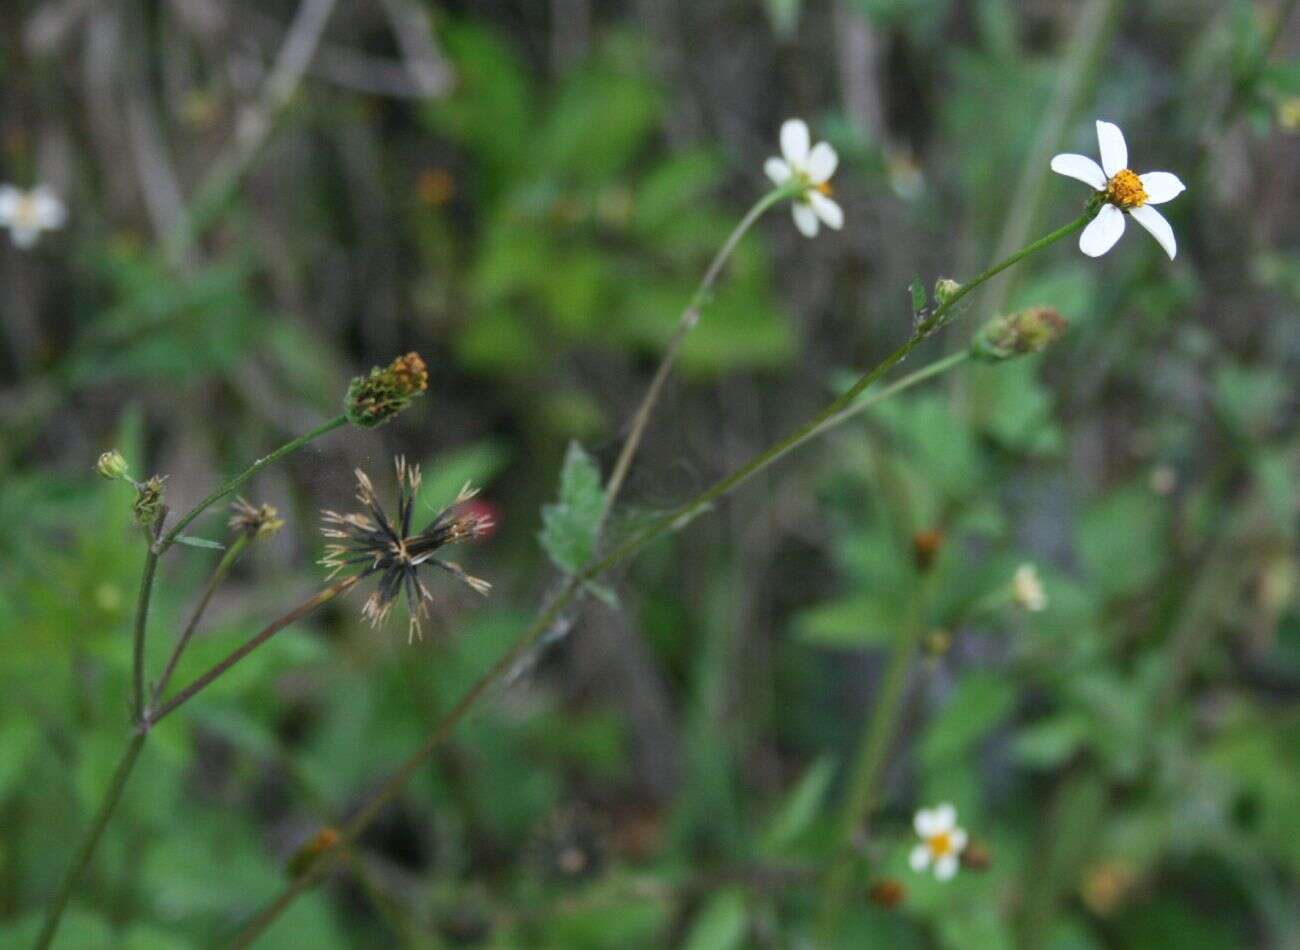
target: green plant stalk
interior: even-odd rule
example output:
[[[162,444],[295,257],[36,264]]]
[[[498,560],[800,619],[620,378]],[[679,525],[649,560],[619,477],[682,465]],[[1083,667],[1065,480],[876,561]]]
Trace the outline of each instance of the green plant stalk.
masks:
[[[328,432],[347,424],[346,414],[341,414],[281,446],[268,455],[261,458],[206,497],[186,513],[177,523],[155,546],[159,556],[172,546],[185,527],[209,507],[238,490],[241,486],[269,465],[294,452]]]
[[[1062,238],[1081,230],[1096,215],[1097,205],[1092,202],[1078,219],[1053,231],[978,275],[923,321],[908,340],[808,422],[699,495],[661,518],[568,580],[511,647],[495,664],[468,689],[412,754],[397,769],[340,829],[340,846],[345,846],[356,840],[464,718],[482,696],[520,660],[549,629],[582,586],[623,561],[655,539],[685,525],[696,513],[823,431],[827,421],[852,407],[861,393],[902,360],[935,329],[962,298],[995,275]],[[323,854],[310,870],[292,882],[278,897],[255,915],[232,939],[232,946],[246,947],[290,905],[297,896],[321,880],[332,862],[333,851]],[[933,373],[917,373],[922,380]]]
[[[133,696],[132,715],[135,732],[94,820],[82,840],[50,906],[36,948],[46,948],[52,942],[74,886],[92,857],[101,835],[115,809],[151,725],[158,716],[147,717],[144,701],[144,653],[147,619],[153,584],[159,559],[181,534],[184,528],[210,506],[235,491],[264,468],[326,433],[347,423],[346,414],[341,414],[309,432],[292,440],[257,461],[197,504],[165,535],[153,538],[148,545],[137,606],[133,647]],[[166,515],[165,510],[158,520],[158,534]],[[173,701],[167,711],[180,703]]]
[[[823,880],[822,900],[817,925],[819,946],[832,946],[850,894],[854,871],[854,837],[866,829],[876,788],[897,730],[897,725],[914,660],[927,627],[930,579],[924,576],[917,585],[908,621],[893,642],[879,694],[863,732],[836,832],[837,842],[831,865]]]
[[[150,707],[156,707],[165,693],[181,657],[188,645],[213,595],[225,578],[234,564],[251,542],[250,534],[245,533],[238,536],[226,550],[213,572],[187,625],[175,645],[162,674],[152,693]]]
[[[41,931],[34,946],[40,950],[51,945],[63,913],[71,896],[72,891],[83,870],[89,862],[101,836],[110,819],[121,796],[146,738],[145,732],[136,731],[131,737],[92,823],[83,837],[71,864],[66,872],[50,905]]]

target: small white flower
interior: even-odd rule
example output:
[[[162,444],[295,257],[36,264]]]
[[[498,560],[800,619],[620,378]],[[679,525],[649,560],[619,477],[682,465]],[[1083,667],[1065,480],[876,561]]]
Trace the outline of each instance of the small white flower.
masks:
[[[1090,257],[1099,257],[1115,245],[1125,230],[1125,214],[1130,215],[1154,237],[1172,260],[1176,254],[1176,241],[1169,222],[1151,206],[1168,202],[1185,190],[1184,184],[1172,173],[1157,171],[1139,175],[1128,168],[1128,154],[1123,132],[1113,123],[1096,121],[1102,165],[1085,156],[1076,154],[1059,154],[1051,160],[1052,171],[1083,181],[1103,195],[1105,203],[1080,236],[1080,249]]]
[[[810,134],[807,124],[799,119],[789,119],[781,126],[780,137],[783,158],[771,157],[765,162],[764,171],[776,186],[784,186],[792,180],[802,188],[795,197],[792,207],[794,222],[801,233],[810,238],[818,234],[820,221],[833,229],[840,229],[843,224],[843,212],[839,204],[830,197],[831,191],[829,180],[837,167],[838,157],[832,146],[824,141],[810,147]]]
[[[10,184],[0,185],[0,227],[8,227],[15,246],[24,249],[32,247],[42,231],[59,229],[66,221],[66,210],[64,204],[48,186],[40,185],[26,193]]]
[[[1013,599],[1017,605],[1026,610],[1034,612],[1041,611],[1046,608],[1048,601],[1046,593],[1034,565],[1027,563],[1019,566],[1014,574],[1012,582]]]
[[[958,870],[960,856],[969,841],[966,831],[956,825],[957,814],[953,805],[945,803],[930,809],[923,808],[918,810],[914,818],[914,829],[923,842],[912,849],[908,860],[912,870],[921,873],[933,864],[934,873],[937,880],[946,881],[952,878]]]

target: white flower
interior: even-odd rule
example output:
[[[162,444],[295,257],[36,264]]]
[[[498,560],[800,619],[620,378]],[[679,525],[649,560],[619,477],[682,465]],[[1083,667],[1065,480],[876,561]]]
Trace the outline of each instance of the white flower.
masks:
[[[937,879],[944,881],[951,879],[958,870],[960,853],[966,848],[968,840],[966,831],[956,825],[956,809],[950,804],[944,803],[930,809],[923,808],[917,811],[914,820],[914,827],[922,842],[912,849],[908,860],[913,871],[922,872],[932,865]]]
[[[831,189],[829,183],[838,163],[837,154],[830,144],[822,141],[810,147],[810,134],[807,124],[799,119],[790,119],[783,124],[780,133],[781,148],[784,158],[772,157],[767,160],[764,167],[765,172],[775,185],[782,187],[793,180],[801,189],[795,198],[792,207],[794,222],[801,233],[810,238],[818,233],[820,221],[833,229],[840,229],[843,224],[842,208],[830,197]]]
[[[1013,599],[1017,605],[1026,610],[1036,612],[1046,608],[1048,601],[1046,593],[1034,565],[1027,563],[1019,566],[1014,574],[1012,582]]]
[[[42,231],[61,228],[66,219],[66,210],[64,204],[48,186],[40,185],[26,193],[10,184],[0,185],[0,226],[9,228],[14,245],[25,250],[33,245]]]
[[[1125,214],[1130,215],[1156,239],[1172,260],[1176,255],[1176,241],[1168,220],[1151,206],[1168,202],[1185,190],[1184,184],[1173,174],[1159,171],[1138,175],[1129,169],[1127,147],[1122,131],[1112,123],[1096,121],[1102,165],[1085,156],[1076,154],[1059,154],[1052,159],[1051,167],[1053,171],[1085,182],[1104,196],[1105,203],[1080,236],[1080,249],[1090,257],[1099,257],[1115,245],[1125,230]]]

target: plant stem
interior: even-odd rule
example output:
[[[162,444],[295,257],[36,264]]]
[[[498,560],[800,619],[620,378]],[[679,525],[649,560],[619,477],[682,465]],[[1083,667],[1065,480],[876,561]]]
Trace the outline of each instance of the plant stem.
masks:
[[[661,518],[579,573],[569,577],[554,598],[517,639],[514,645],[458,700],[416,750],[397,769],[340,829],[340,847],[354,842],[465,717],[479,699],[521,659],[548,630],[582,586],[632,555],[651,541],[685,524],[695,513],[822,432],[833,417],[847,418],[859,395],[905,357],[935,329],[961,298],[1000,272],[1058,240],[1082,229],[1095,216],[1096,208],[1091,205],[1080,217],[1048,234],[983,272],[963,287],[918,326],[913,336],[808,422],[693,499]],[[298,895],[320,881],[331,864],[333,851],[323,854],[311,869],[288,885],[277,898],[256,914],[233,938],[232,945],[244,948],[276,920]],[[910,385],[935,375],[931,366],[910,376]],[[948,367],[961,363],[954,353]],[[892,394],[902,388],[897,385],[889,389]]]
[[[783,187],[774,189],[758,200],[736,226],[712,260],[686,307],[680,315],[676,329],[668,344],[649,386],[633,417],[628,435],[617,458],[607,482],[602,510],[595,529],[598,538],[620,492],[653,410],[685,340],[698,323],[702,310],[723,268],[742,238],[764,213],[780,201],[793,195],[793,188]]]
[[[212,597],[238,558],[250,543],[250,536],[245,533],[238,536],[226,550],[213,572],[195,608],[187,625],[175,645],[164,670],[152,693],[150,707],[155,708],[166,691],[177,665]]]
[[[916,588],[908,622],[894,639],[878,697],[863,732],[839,821],[836,848],[831,865],[824,878],[822,902],[818,920],[818,945],[831,947],[851,889],[854,867],[854,839],[866,826],[876,788],[894,738],[906,688],[920,642],[927,628],[929,593],[928,578],[923,578]]]
[[[814,434],[837,426],[848,419],[868,409],[898,392],[945,372],[970,359],[971,355],[969,348],[963,348],[920,369],[876,391],[841,410],[825,420]]]
[[[351,589],[364,575],[356,574],[342,579],[325,588],[292,610],[277,619],[228,655],[151,713],[144,725],[150,729],[166,716],[178,708],[279,632],[324,604]]]
[[[62,915],[70,898],[73,888],[92,856],[99,840],[121,796],[146,738],[145,732],[137,731],[132,736],[96,814],[59,886],[46,914],[45,920],[35,946],[39,950],[49,947],[55,935]]]
[[[281,446],[268,455],[259,459],[242,472],[211,493],[183,516],[178,522],[155,546],[159,556],[172,546],[185,527],[207,508],[234,492],[250,479],[269,465],[304,446],[322,435],[347,424],[346,414],[341,414]]]
[[[146,552],[135,616],[133,643],[132,714],[134,722],[138,724],[144,716],[144,658],[148,615],[154,578],[160,553],[157,546],[157,538],[166,515],[165,508],[153,529],[145,528]]]

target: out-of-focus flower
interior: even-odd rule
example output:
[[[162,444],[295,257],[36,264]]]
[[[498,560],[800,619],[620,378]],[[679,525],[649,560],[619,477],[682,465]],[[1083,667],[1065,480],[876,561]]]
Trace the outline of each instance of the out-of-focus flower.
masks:
[[[66,209],[63,203],[50,187],[39,185],[27,193],[9,184],[0,185],[0,227],[8,228],[14,245],[25,250],[32,247],[42,232],[61,228],[66,220]]]
[[[1138,882],[1138,873],[1128,861],[1121,859],[1114,859],[1097,864],[1085,872],[1080,891],[1083,902],[1091,911],[1100,917],[1108,917],[1116,911]]]
[[[1056,310],[1044,307],[1031,307],[1024,310],[996,316],[988,321],[972,338],[971,354],[974,358],[990,362],[996,362],[1022,355],[1040,352],[1061,337],[1068,327],[1068,321]]]
[[[272,536],[282,528],[285,522],[278,517],[277,509],[267,504],[254,506],[241,496],[230,506],[232,514],[228,521],[229,528],[237,534],[245,534],[251,541]]]
[[[372,428],[386,423],[410,405],[412,401],[427,390],[428,376],[426,365],[418,353],[412,352],[396,358],[385,368],[374,367],[367,375],[355,377],[350,383],[345,399],[345,411],[350,422],[361,427]]]
[[[1080,249],[1090,257],[1100,257],[1113,247],[1125,231],[1125,214],[1130,215],[1154,237],[1172,260],[1176,254],[1176,241],[1169,222],[1152,206],[1168,202],[1185,190],[1184,184],[1172,173],[1158,171],[1139,175],[1128,168],[1128,150],[1122,131],[1112,123],[1096,121],[1101,159],[1101,166],[1087,156],[1067,153],[1056,155],[1051,162],[1052,171],[1084,182],[1096,190],[1104,202],[1096,216],[1080,235]]]
[[[832,199],[829,181],[837,166],[838,157],[832,146],[824,141],[810,147],[810,133],[807,125],[802,119],[790,119],[783,124],[780,133],[782,157],[770,157],[763,168],[771,181],[778,187],[793,183],[799,188],[792,205],[793,220],[800,232],[810,238],[816,236],[821,222],[833,229],[840,229],[843,224],[843,211],[837,202]]]
[[[1047,595],[1039,577],[1036,567],[1032,564],[1026,563],[1019,566],[1013,575],[1012,584],[1012,595],[1016,604],[1027,611],[1036,612],[1044,610],[1048,602]]]
[[[869,884],[867,893],[868,899],[874,904],[884,908],[891,909],[901,904],[906,899],[906,889],[900,881],[892,878],[883,878]]]
[[[324,536],[333,540],[320,563],[331,570],[330,577],[345,569],[359,568],[363,577],[378,573],[379,585],[363,605],[363,616],[377,627],[387,618],[397,597],[404,593],[409,614],[408,643],[422,635],[421,621],[433,596],[418,576],[419,566],[429,563],[456,577],[481,594],[487,594],[491,583],[468,574],[457,564],[433,556],[444,546],[482,537],[492,528],[492,521],[485,515],[464,513],[459,508],[478,492],[467,484],[452,503],[441,511],[422,531],[412,533],[413,508],[421,481],[420,469],[400,457],[395,460],[399,499],[396,519],[390,520],[375,496],[372,483],[365,473],[357,468],[357,499],[368,511],[343,515],[332,511],[323,511]]]
[[[444,205],[451,201],[455,195],[455,180],[447,169],[440,167],[424,169],[417,177],[416,190],[420,202],[429,206],[439,206]]]
[[[914,820],[914,827],[922,842],[914,847],[909,856],[909,862],[912,869],[919,873],[932,866],[936,879],[943,881],[951,879],[957,873],[961,854],[967,844],[967,832],[956,824],[957,816],[955,808],[951,804],[943,803],[933,808],[917,810]]]
[[[1176,471],[1170,465],[1158,465],[1150,472],[1149,483],[1151,488],[1156,494],[1167,496],[1173,493],[1177,487],[1178,480]]]
[[[945,540],[945,536],[942,530],[935,528],[918,531],[912,537],[914,563],[921,572],[930,570],[937,558]]]
[[[1277,105],[1277,121],[1284,130],[1291,132],[1300,131],[1300,96],[1289,96],[1279,101]]]

